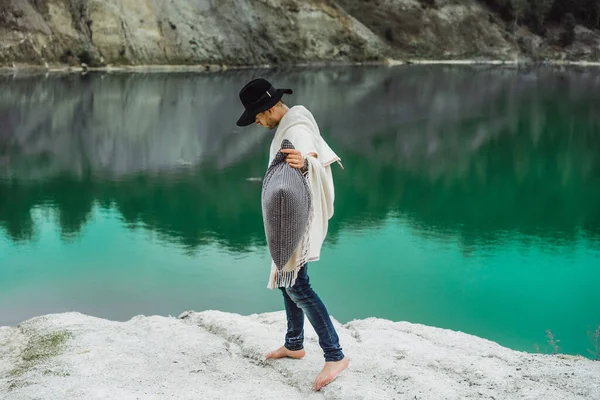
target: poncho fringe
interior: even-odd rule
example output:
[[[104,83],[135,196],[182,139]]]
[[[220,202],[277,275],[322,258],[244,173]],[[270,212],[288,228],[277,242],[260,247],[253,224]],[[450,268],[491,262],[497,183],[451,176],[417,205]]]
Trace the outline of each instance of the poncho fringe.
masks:
[[[300,253],[300,257],[296,260],[292,270],[278,270],[274,263],[272,263],[268,286],[269,289],[274,289],[278,287],[290,287],[294,285],[301,268],[307,263],[315,260],[310,260],[310,244],[311,246],[310,234],[314,212],[314,204],[312,200],[309,213],[309,217],[307,225],[301,241],[294,254],[298,252]],[[308,170],[304,175],[305,179],[308,179],[311,168],[313,168],[311,157],[314,161],[314,157],[309,156],[309,166]],[[308,184],[311,200],[315,198],[313,191],[313,187],[309,180]],[[292,260],[295,258],[293,255]]]

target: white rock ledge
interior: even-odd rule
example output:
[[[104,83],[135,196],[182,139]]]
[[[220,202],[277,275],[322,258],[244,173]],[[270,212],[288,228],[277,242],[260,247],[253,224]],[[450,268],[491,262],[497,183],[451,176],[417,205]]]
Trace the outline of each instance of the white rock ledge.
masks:
[[[281,345],[285,329],[285,316],[283,312],[246,316],[215,311],[185,312],[179,317],[138,316],[126,322],[115,322],[75,313],[54,314],[31,319],[15,327],[0,327],[0,398],[13,400],[30,399],[179,399],[429,399],[569,399],[600,399],[600,363],[582,357],[529,354],[508,349],[490,341],[458,332],[402,322],[397,323],[379,319],[356,320],[342,326],[335,321],[344,350],[350,359],[350,367],[335,381],[318,393],[311,391],[312,383],[324,361],[314,332],[307,320],[305,332],[307,356],[301,360],[288,359],[265,362],[262,354]]]

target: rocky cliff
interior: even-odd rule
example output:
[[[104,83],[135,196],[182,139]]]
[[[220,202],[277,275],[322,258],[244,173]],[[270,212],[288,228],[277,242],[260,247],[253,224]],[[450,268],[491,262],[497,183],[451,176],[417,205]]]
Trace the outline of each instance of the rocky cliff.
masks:
[[[559,59],[580,60],[600,60],[600,32],[575,23],[571,27],[574,41],[566,46],[561,37],[568,31],[567,24],[549,22],[545,25],[543,34],[537,34],[531,31],[527,25],[516,25],[511,18],[491,10],[482,1],[470,0],[379,0],[371,1],[349,0],[337,0],[340,5],[390,45],[389,56],[394,58],[439,59],[467,58],[474,59],[525,60]],[[508,8],[509,1],[504,1]]]
[[[385,51],[386,45],[376,35],[334,3],[315,0],[304,1],[288,0],[184,0],[180,1],[150,0],[2,0],[0,15],[0,62],[5,64],[16,63],[51,64],[84,62],[92,65],[115,64],[209,64],[250,65],[323,60],[343,60],[352,61],[378,59]]]
[[[550,27],[543,39],[523,27],[516,29],[480,3],[468,0],[440,0],[425,2],[414,0],[386,0],[370,1],[348,0],[178,0],[0,0],[0,65],[78,65],[84,63],[90,66],[121,65],[256,65],[288,63],[382,61],[387,59],[426,58],[448,59],[457,58],[479,58],[509,60],[524,58],[566,58],[582,60],[600,60],[600,32],[576,25],[574,43],[565,47],[560,46],[561,27]]]

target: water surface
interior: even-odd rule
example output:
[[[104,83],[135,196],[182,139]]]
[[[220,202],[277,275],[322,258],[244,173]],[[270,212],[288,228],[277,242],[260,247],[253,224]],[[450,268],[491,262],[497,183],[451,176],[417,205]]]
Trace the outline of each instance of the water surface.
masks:
[[[186,310],[216,309],[248,314],[284,309],[280,292],[266,290],[269,262],[260,210],[260,182],[253,179],[264,175],[272,133],[256,126],[241,130],[234,125],[241,109],[236,93],[248,79],[264,75],[278,86],[294,88],[289,104],[303,104],[313,111],[327,141],[343,159],[345,170],[334,167],[336,190],[335,212],[320,261],[309,266],[312,282],[331,312],[341,322],[374,316],[453,329],[484,337],[517,350],[552,352],[545,339],[548,328],[560,340],[561,352],[587,355],[587,332],[600,324],[600,167],[600,72],[592,70],[415,67],[249,71],[212,74],[103,74],[0,77],[0,325],[11,325],[41,314],[72,311],[123,321],[135,315],[177,315]]]

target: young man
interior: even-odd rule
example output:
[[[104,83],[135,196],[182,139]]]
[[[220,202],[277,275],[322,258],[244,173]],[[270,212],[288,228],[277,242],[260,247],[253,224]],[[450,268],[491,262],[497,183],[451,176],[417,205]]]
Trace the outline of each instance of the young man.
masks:
[[[284,93],[293,94],[292,89],[275,89],[266,79],[253,79],[241,89],[239,96],[245,110],[237,122],[237,126],[246,126],[255,123],[271,130],[277,127],[270,149],[269,165],[279,150],[284,139],[290,140],[295,149],[282,149],[283,153],[287,154],[286,161],[291,167],[298,169],[305,173],[311,189],[313,210],[310,226],[310,238],[308,252],[308,262],[319,260],[321,246],[327,232],[328,220],[332,217],[334,194],[331,164],[339,161],[339,157],[334,153],[321,136],[316,122],[310,112],[303,106],[287,107],[281,100]],[[283,294],[287,320],[287,330],[284,346],[265,355],[267,359],[276,359],[284,357],[299,359],[305,356],[303,344],[304,336],[304,315],[306,315],[319,337],[319,343],[324,353],[325,365],[313,383],[313,390],[317,391],[335,379],[349,365],[349,360],[343,353],[339,343],[339,339],[325,305],[310,285],[306,263],[295,269],[291,284],[280,284],[275,277],[277,272],[272,265],[268,288],[279,287]]]

